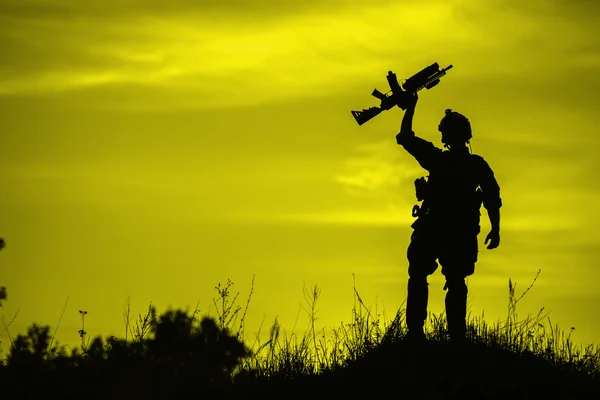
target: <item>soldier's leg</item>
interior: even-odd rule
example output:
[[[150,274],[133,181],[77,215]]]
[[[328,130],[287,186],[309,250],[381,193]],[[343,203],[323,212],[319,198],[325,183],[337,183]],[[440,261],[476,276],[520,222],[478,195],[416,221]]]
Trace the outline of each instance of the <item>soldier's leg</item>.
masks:
[[[409,263],[409,271],[408,290],[406,310],[406,320],[409,333],[422,334],[425,321],[427,317],[428,293],[428,286],[427,277],[435,272],[438,266],[436,261],[437,255],[435,249],[435,244],[432,230],[425,226],[420,226],[415,228],[411,236],[411,241],[407,252],[407,256]]]
[[[447,327],[451,339],[462,339],[465,337],[466,329],[466,313],[468,289],[465,282],[465,277],[451,275],[446,277],[446,285],[447,291],[445,299],[445,304],[447,320]]]
[[[456,340],[464,339],[466,331],[466,313],[468,289],[464,279],[473,274],[477,257],[477,236],[469,236],[463,238],[457,237],[449,243],[451,247],[446,249],[440,257],[440,264],[442,264],[442,272],[446,279],[446,284],[443,289],[447,290],[445,300],[445,304],[448,330],[451,339]]]

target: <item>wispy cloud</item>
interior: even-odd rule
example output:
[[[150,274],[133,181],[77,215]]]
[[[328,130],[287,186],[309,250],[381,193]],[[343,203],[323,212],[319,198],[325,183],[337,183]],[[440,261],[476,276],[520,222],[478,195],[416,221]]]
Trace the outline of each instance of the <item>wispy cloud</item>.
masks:
[[[548,20],[510,10],[500,11],[476,2],[463,1],[393,2],[329,2],[323,7],[298,7],[293,14],[282,9],[279,17],[275,17],[276,7],[263,14],[255,7],[248,17],[249,2],[241,2],[225,9],[209,2],[202,5],[207,8],[186,8],[187,2],[176,4],[163,16],[157,18],[158,3],[134,4],[130,11],[115,4],[121,12],[97,17],[84,13],[88,8],[64,1],[55,13],[39,11],[39,17],[15,18],[15,12],[5,14],[2,32],[9,49],[2,61],[10,59],[15,69],[7,72],[0,89],[2,94],[59,92],[112,85],[138,84],[169,89],[182,94],[182,101],[194,102],[198,106],[208,106],[256,103],[317,95],[326,87],[328,95],[343,92],[349,83],[374,78],[400,61],[408,71],[421,69],[424,63],[437,59],[446,46],[467,51],[480,59],[483,54],[512,55],[501,63],[487,64],[485,70],[474,66],[465,70],[470,76],[498,73],[518,76],[532,69],[522,59],[537,52],[518,50],[519,63],[512,48],[516,43],[531,48],[549,46],[538,41],[541,31],[549,26]],[[564,48],[570,43],[549,32],[554,48]],[[581,63],[595,63],[597,53],[582,55]],[[577,33],[570,22],[558,21],[572,35]],[[29,65],[25,72],[16,72],[20,62]],[[550,65],[547,70],[538,70],[540,75],[558,67]],[[548,55],[548,63],[555,62],[558,58]],[[43,48],[45,58],[34,52]],[[508,21],[520,29],[508,29]]]
[[[370,212],[364,210],[350,211],[335,211],[324,213],[287,213],[268,216],[266,220],[270,220],[279,222],[301,224],[330,225],[380,226],[392,226],[405,227],[414,221],[410,214],[410,210],[401,210],[396,206],[389,203],[387,207],[383,207],[379,210]]]

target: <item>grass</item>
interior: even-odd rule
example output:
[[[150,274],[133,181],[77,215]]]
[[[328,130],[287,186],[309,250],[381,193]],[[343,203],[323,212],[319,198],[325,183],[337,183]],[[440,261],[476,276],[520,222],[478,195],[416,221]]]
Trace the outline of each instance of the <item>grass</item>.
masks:
[[[431,314],[426,325],[427,344],[416,348],[406,341],[405,310],[401,307],[391,321],[381,320],[381,316],[365,305],[355,287],[355,303],[352,310],[353,321],[332,329],[328,339],[323,332],[315,333],[313,319],[307,333],[302,337],[280,337],[278,324],[274,324],[267,342],[259,346],[252,356],[244,361],[235,380],[242,382],[260,392],[265,392],[265,382],[276,382],[277,386],[293,386],[296,394],[318,382],[319,388],[314,391],[325,396],[326,392],[349,395],[356,394],[354,382],[360,381],[367,387],[388,387],[400,394],[410,394],[409,398],[509,398],[513,399],[552,398],[561,393],[567,398],[586,398],[592,390],[600,395],[600,352],[597,346],[590,345],[582,349],[571,342],[572,327],[567,336],[541,309],[537,316],[518,320],[517,304],[532,287],[540,272],[532,283],[518,298],[515,293],[516,287],[509,279],[509,303],[507,320],[489,325],[483,316],[474,319],[469,312],[467,324],[467,345],[458,349],[450,345],[444,313],[438,316]],[[312,291],[304,290],[310,310],[314,310],[320,292],[316,286]]]
[[[457,348],[449,343],[444,314],[431,314],[426,324],[427,343],[417,346],[406,341],[405,309],[401,307],[390,320],[364,303],[355,285],[351,321],[329,329],[316,330],[317,305],[321,291],[318,287],[304,288],[304,311],[308,318],[308,327],[303,335],[287,335],[275,318],[265,341],[260,340],[262,325],[251,345],[244,340],[245,318],[252,297],[254,282],[244,308],[237,304],[239,293],[232,294],[232,281],[215,286],[217,293],[207,316],[200,317],[197,307],[191,314],[170,310],[159,317],[151,303],[146,314],[133,319],[128,303],[124,310],[125,338],[90,339],[83,325],[86,312],[82,309],[81,348],[68,352],[54,342],[48,327],[32,326],[26,335],[19,335],[12,343],[11,350],[0,374],[2,394],[19,393],[19,398],[32,397],[31,389],[41,388],[48,397],[52,393],[63,398],[199,398],[203,396],[230,398],[282,397],[287,398],[346,398],[382,396],[392,390],[397,398],[458,399],[476,398],[480,399],[591,398],[600,393],[600,351],[594,344],[583,348],[573,345],[571,338],[573,327],[566,336],[542,309],[536,316],[518,320],[517,304],[532,287],[539,275],[539,270],[531,285],[517,298],[515,285],[509,280],[509,298],[507,319],[488,325],[483,316],[475,318],[468,315],[466,345]],[[69,381],[69,386],[61,386],[56,383]]]

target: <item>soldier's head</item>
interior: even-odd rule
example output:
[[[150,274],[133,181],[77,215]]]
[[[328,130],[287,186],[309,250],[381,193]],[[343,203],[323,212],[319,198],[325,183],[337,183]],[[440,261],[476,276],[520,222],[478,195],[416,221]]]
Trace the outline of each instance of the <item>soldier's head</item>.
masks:
[[[440,122],[438,129],[442,134],[442,142],[446,148],[453,147],[463,147],[472,137],[470,122],[464,115],[450,109],[445,109],[445,115]]]

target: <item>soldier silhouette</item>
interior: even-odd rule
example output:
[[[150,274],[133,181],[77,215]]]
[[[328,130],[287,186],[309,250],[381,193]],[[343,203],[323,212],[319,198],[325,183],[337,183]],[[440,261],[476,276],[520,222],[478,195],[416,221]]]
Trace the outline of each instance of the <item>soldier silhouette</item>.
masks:
[[[450,342],[461,343],[465,340],[467,289],[465,278],[473,274],[478,254],[477,237],[480,231],[480,209],[482,202],[487,211],[491,225],[491,230],[485,240],[488,249],[497,248],[500,242],[499,230],[501,201],[499,186],[489,165],[481,156],[472,154],[467,146],[472,136],[470,122],[466,117],[448,108],[438,127],[442,135],[441,140],[447,150],[440,149],[430,142],[416,136],[412,129],[412,122],[418,97],[414,92],[402,120],[400,133],[396,135],[397,143],[410,153],[429,174],[428,181],[423,177],[416,180],[417,198],[422,204],[413,208],[413,216],[418,218],[411,226],[413,230],[407,253],[409,265],[408,292],[406,310],[406,319],[408,330],[408,339],[420,342],[426,340],[423,328],[427,316],[428,288],[427,277],[436,271],[439,263],[446,280],[444,290],[446,290],[445,305]]]

